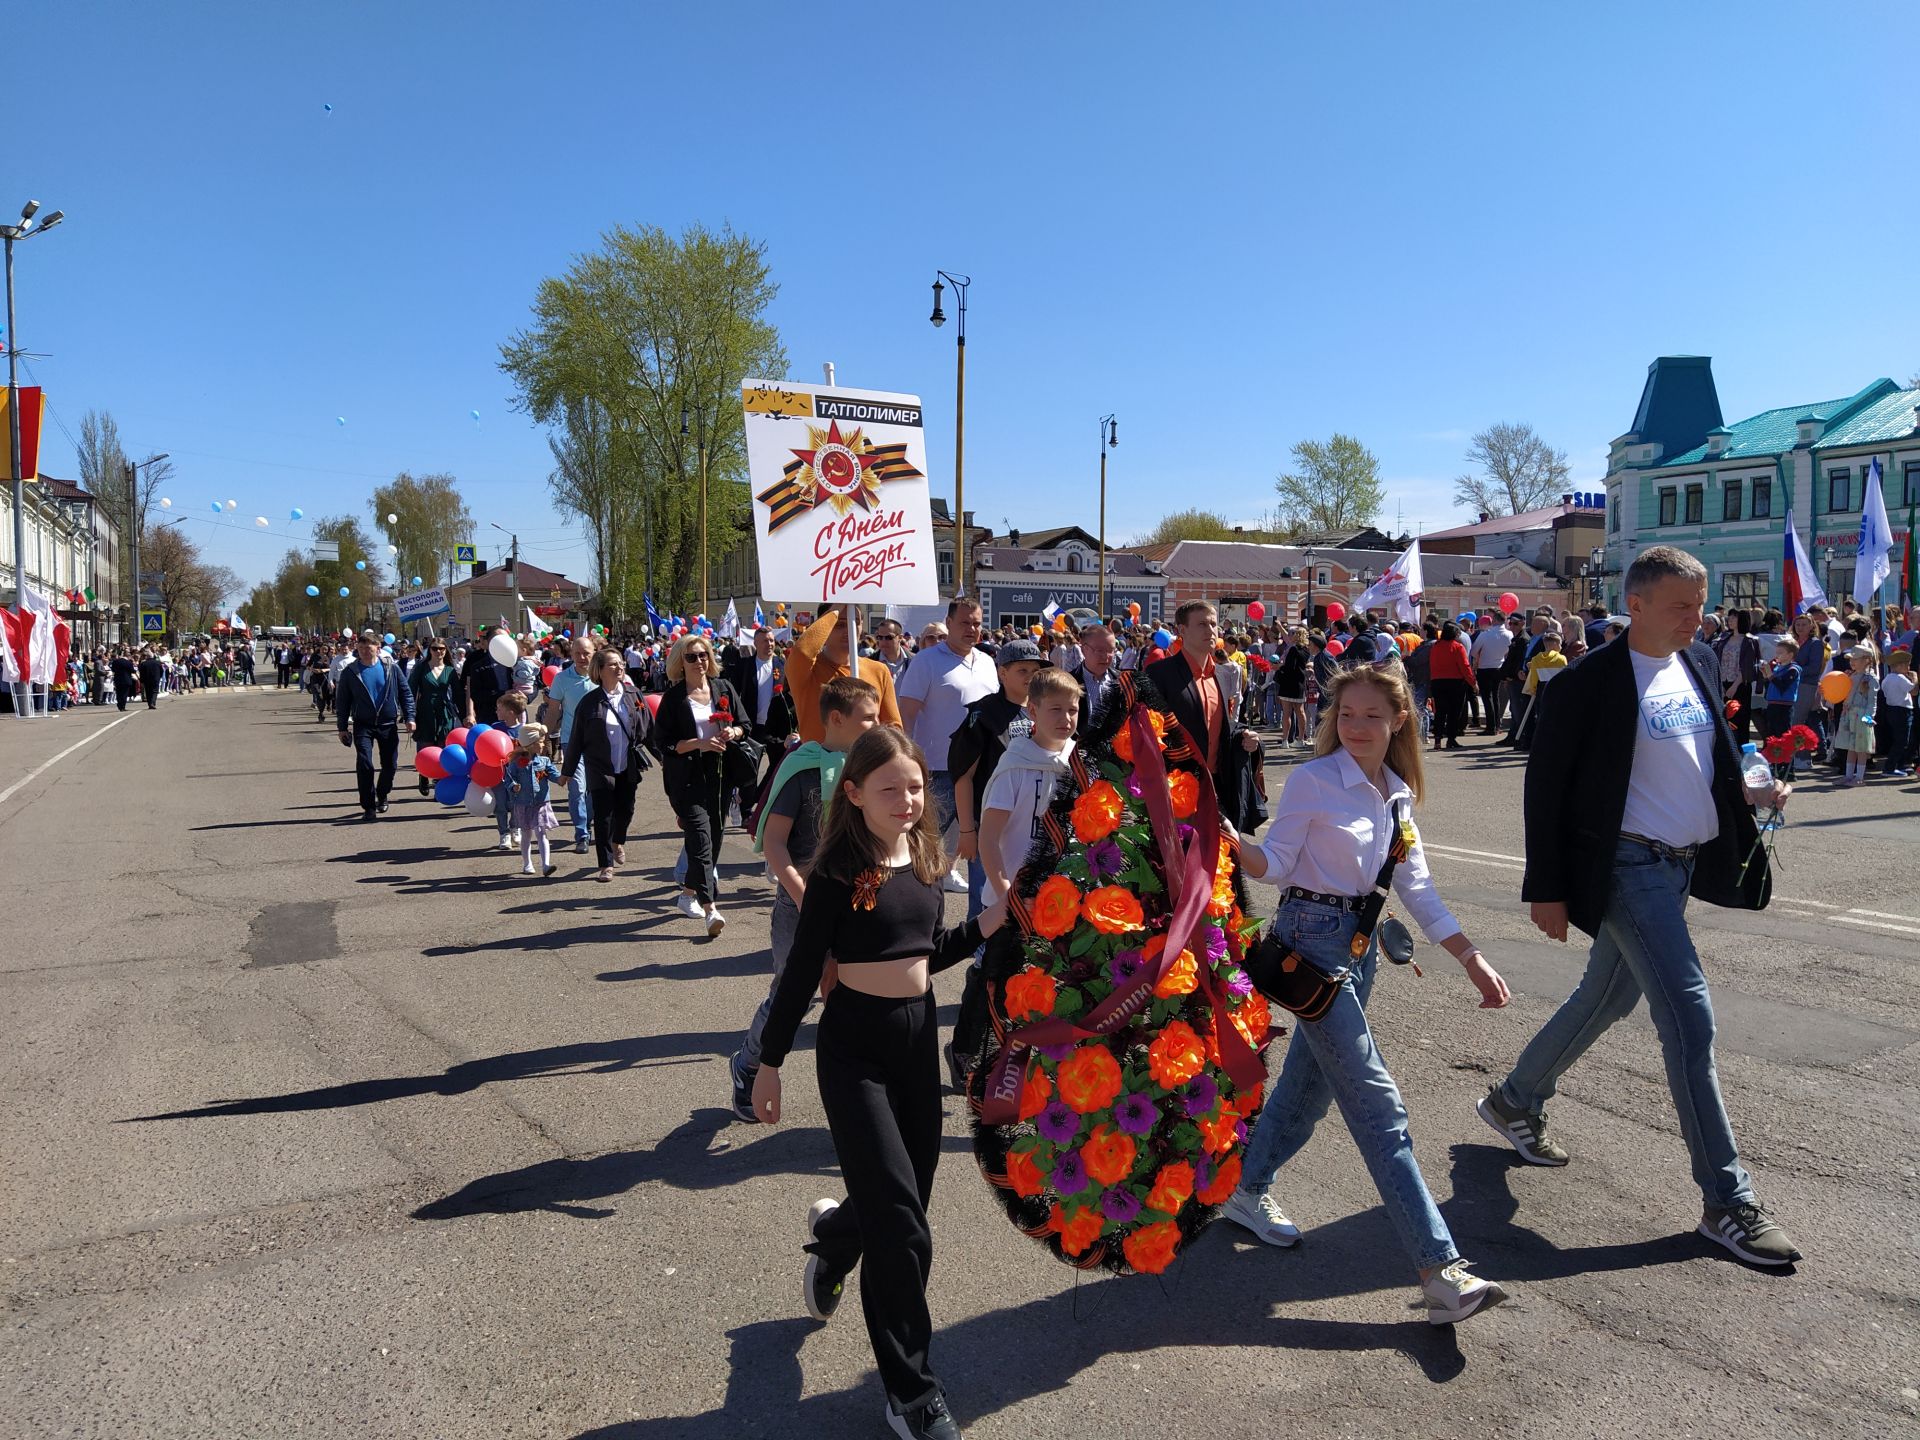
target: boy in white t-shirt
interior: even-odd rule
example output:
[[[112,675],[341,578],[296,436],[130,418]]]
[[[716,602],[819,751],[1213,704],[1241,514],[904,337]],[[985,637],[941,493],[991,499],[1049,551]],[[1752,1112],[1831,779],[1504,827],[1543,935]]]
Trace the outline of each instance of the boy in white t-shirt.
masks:
[[[982,800],[978,851],[987,878],[983,898],[989,906],[1005,896],[1028,855],[1052,801],[1057,781],[1069,769],[1083,686],[1064,670],[1049,668],[1038,671],[1029,682],[1025,708],[1033,727],[1030,735],[1013,738],[995,768]]]
[[[1915,681],[1912,676],[1912,653],[1905,650],[1894,650],[1887,656],[1886,671],[1881,683],[1881,739],[1885,747],[1886,773],[1891,776],[1904,777],[1912,774],[1915,756],[1914,714]]]

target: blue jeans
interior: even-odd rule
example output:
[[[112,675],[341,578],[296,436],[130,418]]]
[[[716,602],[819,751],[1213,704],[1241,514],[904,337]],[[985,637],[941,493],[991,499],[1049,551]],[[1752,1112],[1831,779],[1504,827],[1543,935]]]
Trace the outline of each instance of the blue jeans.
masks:
[[[764,1030],[797,930],[799,910],[784,887],[777,885],[770,917],[770,944],[772,971],[768,992],[754,1014],[740,1050],[733,1059],[736,1072],[743,1073],[757,1069],[761,1061],[761,1049]]]
[[[591,816],[590,799],[586,784],[585,765],[577,766],[572,779],[568,782],[566,796],[568,815],[573,827],[576,842],[583,842],[588,838]]]
[[[1717,1079],[1713,1048],[1715,1024],[1708,985],[1684,918],[1693,865],[1661,855],[1637,841],[1617,841],[1613,879],[1599,934],[1593,940],[1585,972],[1573,992],[1523,1051],[1500,1091],[1507,1104],[1540,1113],[1555,1092],[1560,1076],[1615,1022],[1629,1015],[1644,992],[1663,1053],[1670,1089],[1691,1159],[1693,1175],[1708,1205],[1724,1208],[1754,1200],[1751,1179],[1741,1164]]]
[[[1413,704],[1420,733],[1423,738],[1429,735],[1431,726],[1431,716],[1428,709],[1429,691],[1429,681],[1412,682],[1411,688]]]
[[[1330,1008],[1319,1022],[1297,1022],[1278,1078],[1264,1104],[1243,1159],[1242,1191],[1253,1196],[1265,1195],[1280,1167],[1303,1147],[1332,1101],[1337,1101],[1402,1244],[1416,1269],[1445,1266],[1460,1255],[1422,1177],[1413,1153],[1404,1102],[1374,1042],[1364,1012],[1377,973],[1378,949],[1375,944],[1351,969]],[[1329,975],[1351,962],[1348,951],[1358,917],[1342,909],[1297,899],[1284,901],[1275,920],[1275,935]]]
[[[946,770],[930,771],[930,794],[936,810],[936,820],[943,835],[955,824],[957,813],[954,792],[953,776]],[[968,889],[967,919],[975,918],[984,907],[983,893],[985,882],[984,869],[977,859],[967,863]],[[975,805],[976,831],[980,813],[978,803],[981,797],[976,786]]]

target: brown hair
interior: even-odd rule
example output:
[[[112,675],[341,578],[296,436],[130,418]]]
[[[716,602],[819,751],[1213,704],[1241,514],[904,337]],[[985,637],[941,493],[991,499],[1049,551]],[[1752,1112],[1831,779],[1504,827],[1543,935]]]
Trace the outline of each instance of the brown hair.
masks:
[[[1034,674],[1029,683],[1027,699],[1030,705],[1037,706],[1056,695],[1068,696],[1076,706],[1084,693],[1081,683],[1065,670],[1055,667],[1046,667]]]
[[[1175,623],[1177,627],[1185,627],[1193,615],[1202,611],[1217,615],[1214,605],[1204,600],[1190,600],[1180,604],[1175,613]]]
[[[1422,745],[1410,689],[1402,668],[1365,666],[1340,672],[1327,684],[1320,708],[1320,719],[1314,745],[1316,759],[1342,749],[1337,726],[1339,703],[1346,689],[1358,685],[1372,685],[1380,690],[1403,723],[1389,738],[1385,763],[1407,783],[1417,805],[1424,800],[1424,770]]]
[[[878,707],[879,695],[878,689],[868,682],[851,676],[838,676],[822,687],[818,701],[818,712],[823,725],[830,714],[851,715],[862,700],[872,701]]]
[[[517,716],[525,714],[529,707],[528,698],[518,690],[510,690],[499,696],[496,704],[505,706]]]
[[[901,729],[891,726],[879,726],[862,734],[850,750],[840,776],[841,792],[827,809],[827,819],[809,872],[851,885],[861,873],[888,864],[859,806],[846,797],[860,788],[874,771],[903,756],[913,759],[926,786],[929,778],[924,753]],[[913,871],[920,883],[935,884],[949,867],[928,792],[919,821],[907,836]]]
[[[590,678],[603,683],[603,673],[608,662],[617,662],[625,666],[624,656],[618,648],[609,645],[604,648],[595,651],[590,660],[589,669]]]

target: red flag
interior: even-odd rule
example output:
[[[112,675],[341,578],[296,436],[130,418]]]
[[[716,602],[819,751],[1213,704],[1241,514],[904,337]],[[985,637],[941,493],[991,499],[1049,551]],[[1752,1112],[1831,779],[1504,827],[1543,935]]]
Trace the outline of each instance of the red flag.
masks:
[[[38,456],[45,401],[42,387],[20,387],[17,392],[20,400],[20,436],[22,477],[27,481],[36,481],[38,477]],[[0,480],[13,478],[11,463],[11,446],[8,440],[0,437]],[[8,394],[0,389],[0,436],[4,437],[11,422],[7,416]]]

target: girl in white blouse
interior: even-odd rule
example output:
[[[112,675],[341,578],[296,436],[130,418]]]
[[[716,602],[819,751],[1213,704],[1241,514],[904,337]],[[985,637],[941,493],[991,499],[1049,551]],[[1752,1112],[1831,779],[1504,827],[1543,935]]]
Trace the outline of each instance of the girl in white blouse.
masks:
[[[1405,1105],[1372,1037],[1364,1012],[1378,965],[1377,932],[1358,961],[1348,949],[1358,927],[1357,901],[1374,889],[1397,825],[1407,824],[1424,788],[1421,742],[1403,669],[1364,666],[1335,676],[1323,701],[1313,760],[1291,772],[1263,843],[1241,847],[1246,874],[1283,888],[1282,902],[1274,922],[1276,938],[1330,977],[1345,972],[1339,993],[1320,1020],[1298,1024],[1247,1149],[1241,1183],[1223,1213],[1272,1245],[1295,1245],[1300,1233],[1268,1192],[1277,1171],[1305,1142],[1336,1098],[1405,1249],[1419,1274],[1431,1324],[1453,1324],[1506,1298],[1500,1286],[1469,1274],[1412,1155]],[[1426,935],[1458,958],[1481,995],[1482,1008],[1501,1008],[1509,999],[1508,987],[1468,938],[1435,891],[1415,832],[1407,859],[1394,870],[1393,894]]]

